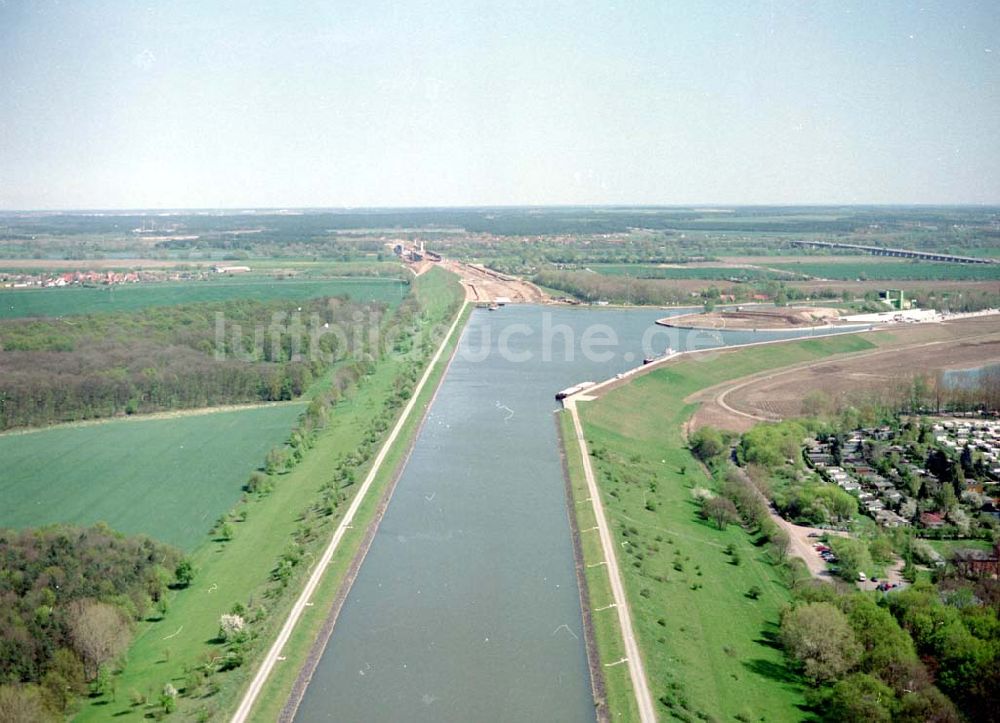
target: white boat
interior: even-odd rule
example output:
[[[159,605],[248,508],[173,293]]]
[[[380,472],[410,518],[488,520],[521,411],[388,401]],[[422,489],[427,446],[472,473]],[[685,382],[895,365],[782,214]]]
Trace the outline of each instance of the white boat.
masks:
[[[557,400],[561,400],[580,392],[595,385],[595,382],[591,381],[586,381],[562,390],[556,393],[555,397]]]

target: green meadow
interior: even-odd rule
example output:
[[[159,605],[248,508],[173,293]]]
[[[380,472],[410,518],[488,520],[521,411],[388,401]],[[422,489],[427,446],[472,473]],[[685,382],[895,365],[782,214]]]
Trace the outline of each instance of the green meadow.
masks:
[[[610,525],[619,544],[617,552],[652,691],[661,715],[687,719],[796,721],[805,717],[803,683],[787,666],[775,640],[780,609],[791,600],[783,575],[754,538],[736,524],[721,530],[699,517],[693,488],[711,488],[713,483],[686,448],[681,427],[697,406],[683,401],[689,394],[717,383],[771,368],[874,348],[864,337],[852,335],[755,347],[682,360],[639,377],[593,401],[578,404]],[[623,657],[614,609],[599,610],[611,601],[602,554],[594,532],[583,532],[595,525],[578,464],[574,462],[573,438],[563,420],[563,439],[569,441],[567,458],[586,563],[590,597],[600,658],[605,666]],[[637,720],[627,673],[622,666],[606,667],[607,696],[613,720]],[[757,598],[747,593],[759,587]]]
[[[627,276],[644,279],[664,279],[681,280],[686,279],[723,281],[735,278],[742,280],[759,281],[778,279],[792,279],[795,275],[757,268],[689,266],[674,266],[666,267],[653,264],[593,264],[587,267],[600,275],[617,276]],[[765,257],[760,263],[766,263]]]
[[[75,287],[32,289],[0,289],[0,319],[45,316],[58,316],[128,311],[152,307],[247,298],[262,301],[285,299],[307,299],[328,296],[347,295],[358,302],[379,301],[395,306],[407,292],[407,286],[395,278],[350,277],[303,280],[285,280],[257,277],[246,277],[215,281],[166,282],[94,287]]]
[[[261,464],[269,448],[284,441],[305,403],[289,403],[252,408],[151,418],[135,418],[71,425],[0,435],[0,500],[0,527],[31,527],[58,522],[88,525],[102,520],[126,535],[141,533],[189,551],[204,541],[215,520],[237,501],[248,475]]]
[[[807,261],[792,263],[772,264],[773,268],[829,279],[840,280],[865,279],[869,280],[950,281],[968,280],[983,281],[1000,280],[1000,264],[982,265],[917,261],[895,261],[861,262],[855,261],[840,263],[832,259],[828,261]]]

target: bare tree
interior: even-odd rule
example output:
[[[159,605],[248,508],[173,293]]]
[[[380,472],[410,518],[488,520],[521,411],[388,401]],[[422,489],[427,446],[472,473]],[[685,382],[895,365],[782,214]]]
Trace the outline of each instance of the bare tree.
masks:
[[[7,723],[35,723],[55,721],[59,718],[46,708],[40,691],[37,685],[7,684],[0,686],[0,721]]]
[[[790,535],[784,530],[779,528],[770,537],[770,542],[778,560],[784,560],[787,556],[791,543]]]
[[[702,508],[702,513],[706,518],[714,521],[720,530],[724,530],[728,523],[734,523],[740,520],[737,509],[734,503],[729,499],[722,497],[714,497],[704,501]]]
[[[113,605],[93,600],[78,600],[71,603],[69,609],[69,618],[70,632],[74,648],[83,660],[88,679],[96,678],[101,665],[118,657],[127,647],[130,637],[129,621],[125,614]]]

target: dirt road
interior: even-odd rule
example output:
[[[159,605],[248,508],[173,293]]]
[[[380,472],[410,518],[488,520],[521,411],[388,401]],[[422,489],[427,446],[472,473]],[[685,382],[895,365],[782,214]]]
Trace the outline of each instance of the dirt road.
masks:
[[[844,536],[844,533],[796,525],[778,515],[773,509],[769,508],[769,512],[773,521],[788,534],[791,543],[789,553],[801,558],[814,578],[831,581],[832,577],[826,563],[818,553],[814,546],[818,541],[819,536],[825,534],[835,534]],[[813,534],[817,537],[809,537]]]
[[[691,431],[707,424],[736,432],[745,431],[760,421],[775,421],[803,414],[804,391],[821,392],[834,403],[849,401],[851,396],[889,393],[900,384],[907,384],[916,371],[933,373],[936,369],[961,368],[1000,361],[1000,333],[998,316],[944,323],[894,327],[877,331],[872,334],[892,334],[895,338],[890,345],[868,351],[842,355],[763,372],[701,390],[684,401],[702,403],[689,423]]]
[[[467,300],[474,303],[492,303],[504,298],[510,303],[545,303],[550,299],[534,284],[517,278],[499,273],[478,265],[469,264],[445,258],[440,265],[458,275],[466,291]]]
[[[571,397],[563,400],[564,405],[571,415],[573,421],[579,452],[582,457],[584,471],[591,503],[594,511],[601,543],[625,648],[627,663],[641,721],[644,723],[656,721],[655,709],[648,684],[641,656],[631,620],[631,616],[615,552],[615,544],[605,515],[576,405],[576,400]]]

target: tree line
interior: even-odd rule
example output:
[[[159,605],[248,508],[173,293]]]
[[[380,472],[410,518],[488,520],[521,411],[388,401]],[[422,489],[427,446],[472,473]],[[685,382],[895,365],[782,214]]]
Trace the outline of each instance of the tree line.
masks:
[[[0,429],[43,425],[76,420],[225,404],[296,399],[329,365],[330,360],[370,355],[372,341],[366,333],[324,333],[328,329],[378,328],[386,314],[384,304],[357,304],[343,298],[330,297],[300,302],[244,300],[152,308],[134,312],[74,317],[72,321],[56,319],[0,321]]]

